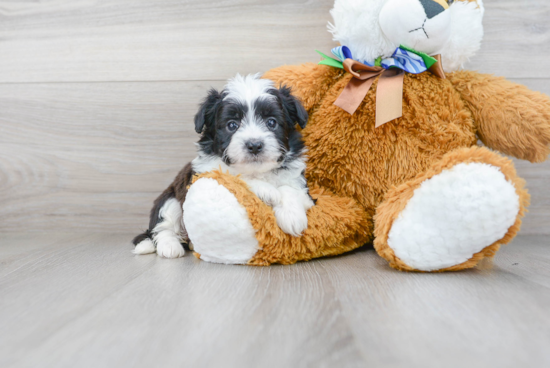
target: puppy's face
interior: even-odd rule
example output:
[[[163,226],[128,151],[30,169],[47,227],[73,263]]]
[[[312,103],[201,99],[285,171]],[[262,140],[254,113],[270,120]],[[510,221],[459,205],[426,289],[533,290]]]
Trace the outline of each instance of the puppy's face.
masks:
[[[301,104],[290,93],[290,89],[283,87],[277,90],[271,81],[252,76],[243,77],[239,75],[230,81],[221,93],[211,90],[195,119],[196,131],[202,134],[199,145],[203,154],[220,156],[225,163],[246,174],[267,172],[280,167],[288,157],[301,153],[303,147],[300,134],[295,130],[296,123],[305,128],[307,114]]]

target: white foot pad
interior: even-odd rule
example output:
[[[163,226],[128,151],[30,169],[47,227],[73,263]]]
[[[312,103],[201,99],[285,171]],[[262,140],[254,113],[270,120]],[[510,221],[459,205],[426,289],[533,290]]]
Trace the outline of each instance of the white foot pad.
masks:
[[[465,262],[475,254],[503,237],[515,222],[519,209],[519,198],[512,183],[508,182],[498,167],[480,163],[472,163],[457,165],[425,181],[416,189],[412,198],[394,222],[388,238],[388,245],[403,262],[417,270],[432,271],[449,267]]]
[[[258,242],[255,236],[255,232],[249,220],[247,211],[228,190],[213,179],[207,178],[201,178],[190,187],[183,205],[183,219],[187,233],[194,246],[194,250],[201,255],[201,259],[209,262],[231,264],[245,264],[252,258],[259,249]]]

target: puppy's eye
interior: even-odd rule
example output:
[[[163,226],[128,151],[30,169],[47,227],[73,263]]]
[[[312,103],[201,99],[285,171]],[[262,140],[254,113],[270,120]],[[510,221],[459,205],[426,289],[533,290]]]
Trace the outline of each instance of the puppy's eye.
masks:
[[[447,0],[448,5],[452,5],[450,4],[454,3],[455,0]]]
[[[227,128],[230,132],[234,132],[235,131],[239,128],[239,124],[235,121],[232,120],[227,123]]]
[[[277,127],[277,121],[275,119],[271,118],[267,120],[266,125],[269,129],[273,130],[274,129]]]

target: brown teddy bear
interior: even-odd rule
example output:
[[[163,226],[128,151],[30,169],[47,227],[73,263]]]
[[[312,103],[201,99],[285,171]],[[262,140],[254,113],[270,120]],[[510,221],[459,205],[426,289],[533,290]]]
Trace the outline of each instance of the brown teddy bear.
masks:
[[[519,230],[529,199],[524,183],[505,154],[534,162],[547,160],[550,140],[550,98],[498,77],[458,69],[479,47],[483,33],[482,25],[483,5],[481,0],[337,0],[331,13],[335,21],[329,28],[341,46],[333,50],[336,59],[325,59],[322,65],[284,66],[267,72],[264,77],[292,88],[293,94],[300,98],[311,118],[302,133],[308,150],[307,181],[316,204],[308,212],[308,227],[300,237],[289,236],[278,228],[272,209],[257,198],[239,178],[217,171],[200,175],[190,187],[184,207],[184,222],[198,258],[215,262],[257,265],[284,264],[347,252],[372,241],[376,250],[395,269],[411,271],[451,271],[474,267],[482,258],[494,256],[500,245],[510,242]],[[478,138],[488,148],[477,146]]]

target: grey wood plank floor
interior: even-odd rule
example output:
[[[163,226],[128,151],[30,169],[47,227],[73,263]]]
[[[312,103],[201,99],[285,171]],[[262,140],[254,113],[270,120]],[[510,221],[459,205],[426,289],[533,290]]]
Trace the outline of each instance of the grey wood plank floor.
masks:
[[[493,264],[458,273],[436,274],[401,273],[393,270],[371,249],[366,248],[343,256],[293,265],[264,268],[219,265],[202,262],[189,254],[184,259],[170,260],[149,256],[132,256],[128,234],[8,234],[0,236],[0,367],[165,367],[178,366],[201,367],[287,367],[360,366],[393,367],[402,366],[491,367],[550,366],[550,242],[545,235],[521,236],[500,251]]]

